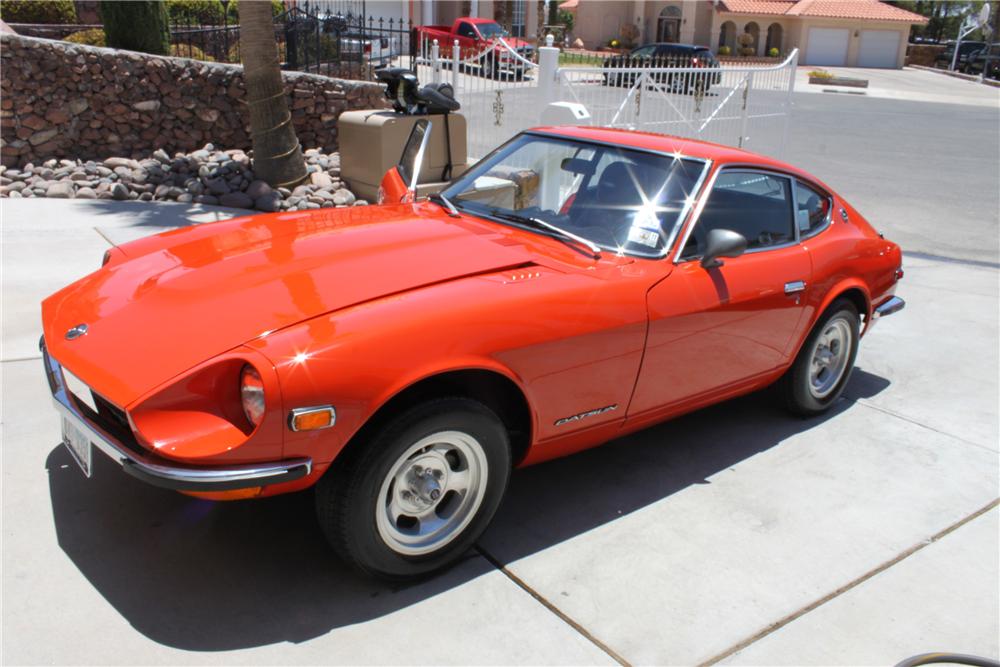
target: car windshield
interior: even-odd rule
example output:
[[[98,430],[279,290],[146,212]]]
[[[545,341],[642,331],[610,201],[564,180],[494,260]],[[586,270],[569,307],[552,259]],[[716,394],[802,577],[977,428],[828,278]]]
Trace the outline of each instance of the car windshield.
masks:
[[[692,205],[696,188],[707,167],[706,161],[675,154],[653,153],[544,135],[522,134],[476,164],[443,193],[459,209],[509,224],[520,224],[544,234],[553,232],[543,226],[555,226],[611,252],[646,257],[661,257],[668,250],[678,226]]]
[[[492,22],[488,23],[480,23],[476,25],[483,38],[488,39],[506,36],[506,32],[499,24]]]

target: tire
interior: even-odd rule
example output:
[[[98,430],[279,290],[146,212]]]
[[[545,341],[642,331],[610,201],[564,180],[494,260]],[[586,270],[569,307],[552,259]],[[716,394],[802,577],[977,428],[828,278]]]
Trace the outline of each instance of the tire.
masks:
[[[817,323],[803,345],[793,364],[781,380],[781,389],[786,407],[795,414],[806,417],[821,414],[830,408],[841,395],[850,378],[858,350],[860,317],[853,303],[846,299],[837,299],[827,310]]]
[[[369,575],[396,581],[420,578],[453,564],[469,550],[491,522],[506,490],[512,463],[507,430],[495,413],[477,401],[454,397],[425,402],[396,416],[360,447],[348,452],[342,466],[339,459],[316,486],[316,506],[319,523],[332,548],[341,559]]]

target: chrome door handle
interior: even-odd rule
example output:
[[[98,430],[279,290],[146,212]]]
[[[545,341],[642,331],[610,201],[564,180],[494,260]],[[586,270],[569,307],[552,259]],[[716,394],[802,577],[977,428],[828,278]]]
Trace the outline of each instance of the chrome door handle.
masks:
[[[784,291],[786,295],[794,294],[800,292],[804,291],[806,287],[806,282],[799,280],[800,281],[787,282],[784,287]]]

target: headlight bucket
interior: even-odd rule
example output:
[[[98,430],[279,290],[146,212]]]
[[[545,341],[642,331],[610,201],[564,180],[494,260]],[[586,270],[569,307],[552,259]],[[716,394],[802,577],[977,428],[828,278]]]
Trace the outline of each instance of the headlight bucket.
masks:
[[[244,414],[253,428],[257,428],[263,420],[266,409],[263,381],[257,369],[249,364],[245,364],[242,369],[240,375],[240,390],[241,402]]]

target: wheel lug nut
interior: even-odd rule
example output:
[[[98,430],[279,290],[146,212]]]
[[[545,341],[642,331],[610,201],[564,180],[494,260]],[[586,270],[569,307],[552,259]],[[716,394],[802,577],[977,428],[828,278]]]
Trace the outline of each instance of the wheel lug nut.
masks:
[[[441,494],[440,490],[436,489],[433,489],[430,493],[430,497],[432,501],[436,501],[440,498]]]
[[[419,476],[423,474],[424,470],[422,466],[416,465],[413,468],[413,472],[417,475]]]

